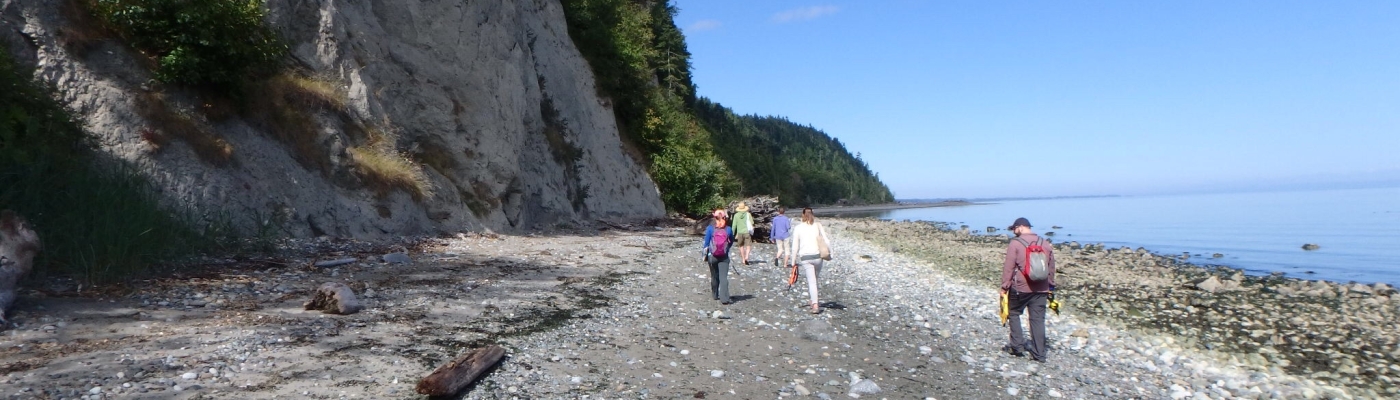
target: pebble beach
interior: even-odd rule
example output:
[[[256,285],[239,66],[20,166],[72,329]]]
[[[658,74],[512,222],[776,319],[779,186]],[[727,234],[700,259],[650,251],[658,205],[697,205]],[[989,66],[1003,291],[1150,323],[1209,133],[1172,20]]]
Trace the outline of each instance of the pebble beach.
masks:
[[[1389,381],[1400,376],[1393,332],[1400,298],[1386,285],[1344,284],[1245,276],[1235,271],[1192,266],[1145,251],[1060,242],[1056,247],[1063,314],[1048,316],[1049,360],[1043,364],[999,352],[1007,336],[996,317],[996,282],[1006,238],[960,233],[927,223],[825,218],[836,258],[823,269],[820,315],[806,313],[804,285],[788,289],[784,270],[771,264],[772,245],[757,244],[752,265],[738,265],[730,277],[734,305],[711,300],[698,238],[671,224],[584,228],[526,236],[474,235],[416,241],[399,248],[406,257],[383,258],[393,247],[337,242],[296,242],[287,256],[261,261],[232,261],[185,275],[108,291],[32,290],[23,295],[10,327],[0,333],[0,398],[85,399],[128,398],[414,398],[416,381],[467,349],[495,343],[507,348],[506,359],[458,397],[470,399],[641,398],[1376,398],[1397,396]],[[303,310],[301,304],[321,282],[347,283],[360,297],[365,311],[342,316]],[[317,260],[354,257],[356,262],[332,268],[312,267]]]

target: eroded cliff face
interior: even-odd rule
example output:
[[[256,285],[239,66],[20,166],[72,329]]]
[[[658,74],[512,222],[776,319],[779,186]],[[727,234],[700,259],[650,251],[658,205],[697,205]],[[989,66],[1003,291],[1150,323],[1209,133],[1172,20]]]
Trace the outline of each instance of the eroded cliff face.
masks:
[[[640,165],[625,153],[610,106],[598,96],[590,69],[569,38],[558,0],[388,1],[362,0],[269,0],[269,21],[288,43],[296,68],[338,87],[345,100],[343,109],[311,111],[313,153],[289,144],[247,112],[220,118],[206,111],[206,96],[153,84],[147,62],[118,39],[102,38],[73,46],[74,37],[88,35],[63,0],[0,0],[0,41],[17,62],[35,67],[35,77],[50,85],[99,143],[102,155],[137,166],[176,204],[208,213],[226,213],[245,223],[268,220],[297,236],[324,234],[355,237],[428,234],[483,229],[514,231],[537,229],[574,221],[663,217],[664,211],[656,186]],[[403,189],[375,190],[354,172],[358,164],[349,149],[362,143],[365,130],[375,130],[416,163],[429,183],[429,192],[416,196]],[[151,141],[152,129],[167,129],[142,111],[156,91],[166,104],[226,144],[228,160],[216,163],[198,155],[191,140]]]

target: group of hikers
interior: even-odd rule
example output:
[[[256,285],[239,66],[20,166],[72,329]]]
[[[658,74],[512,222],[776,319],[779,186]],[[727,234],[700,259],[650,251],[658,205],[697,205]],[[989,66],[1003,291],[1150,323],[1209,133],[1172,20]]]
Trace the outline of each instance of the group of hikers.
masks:
[[[1005,252],[1000,284],[1002,322],[1009,327],[1009,341],[1001,350],[1013,356],[1022,357],[1028,354],[1033,361],[1045,363],[1047,349],[1045,323],[1047,305],[1058,312],[1058,303],[1054,301],[1055,273],[1053,246],[1034,232],[1027,218],[1017,218],[1008,229],[1013,234]],[[771,223],[769,239],[776,247],[774,263],[789,268],[788,288],[794,286],[799,270],[807,282],[810,312],[815,315],[821,312],[818,296],[818,280],[824,260],[830,260],[830,238],[821,224],[817,223],[811,208],[804,208],[796,224],[785,215],[785,208],[779,207]],[[702,246],[705,261],[709,267],[712,298],[726,305],[731,304],[728,275],[733,247],[737,246],[739,262],[750,265],[755,221],[746,203],[740,202],[735,208],[732,218],[727,210],[720,208],[710,213],[713,221],[705,230]],[[1030,338],[1026,338],[1021,322],[1022,314],[1029,314]]]
[[[818,294],[818,279],[823,262],[830,259],[830,239],[821,225],[817,223],[811,208],[804,208],[796,224],[785,215],[787,209],[779,207],[771,223],[768,240],[776,245],[775,262],[792,270],[788,283],[789,287],[795,284],[797,271],[805,276],[808,288],[810,313],[817,314],[821,312]],[[736,206],[732,219],[726,209],[716,209],[711,214],[713,221],[705,230],[702,251],[710,272],[712,297],[727,305],[733,303],[729,293],[728,275],[733,247],[737,246],[739,261],[748,266],[751,262],[754,227],[754,220],[746,203],[741,202]]]

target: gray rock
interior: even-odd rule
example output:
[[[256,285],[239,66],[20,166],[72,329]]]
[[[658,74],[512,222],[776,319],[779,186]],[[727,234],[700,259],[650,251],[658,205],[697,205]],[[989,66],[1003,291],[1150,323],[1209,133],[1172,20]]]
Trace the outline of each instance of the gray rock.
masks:
[[[851,385],[848,394],[859,395],[868,395],[880,393],[881,389],[876,383],[868,379],[863,379]]]
[[[392,264],[407,264],[412,262],[411,258],[407,254],[400,252],[393,253],[389,253],[380,257],[384,262]]]
[[[1211,276],[1203,281],[1195,283],[1195,286],[1199,289],[1207,292],[1214,293],[1222,287],[1222,283],[1217,276]]]
[[[320,286],[312,298],[303,305],[305,310],[319,310],[325,313],[345,315],[352,314],[361,310],[361,306],[350,287],[342,283],[334,282],[328,282]]]
[[[720,370],[711,370],[710,372],[710,376],[714,378],[722,378],[725,374],[725,372]]]
[[[798,328],[801,337],[808,340],[823,342],[833,342],[837,340],[838,336],[832,326],[824,320],[818,319],[813,319],[802,322]]]

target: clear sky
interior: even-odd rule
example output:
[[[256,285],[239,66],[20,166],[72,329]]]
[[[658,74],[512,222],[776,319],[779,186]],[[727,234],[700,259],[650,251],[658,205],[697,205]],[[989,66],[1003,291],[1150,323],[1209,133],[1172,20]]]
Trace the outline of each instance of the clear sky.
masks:
[[[899,198],[921,198],[1139,194],[1312,187],[1400,185],[1400,1],[932,1],[896,0],[828,1],[674,0],[681,11],[676,21],[686,33],[698,92],[742,114],[777,115],[826,131],[859,154]]]

